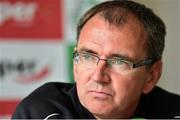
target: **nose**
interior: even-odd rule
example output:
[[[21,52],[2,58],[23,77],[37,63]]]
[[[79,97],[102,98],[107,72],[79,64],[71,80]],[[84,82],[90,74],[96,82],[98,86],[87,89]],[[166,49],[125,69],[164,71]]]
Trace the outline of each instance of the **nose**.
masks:
[[[91,77],[92,79],[93,80],[100,83],[108,83],[110,80],[110,76],[109,78],[108,72],[106,66],[106,61],[101,60],[99,61],[98,62],[98,63],[96,67],[93,72]]]

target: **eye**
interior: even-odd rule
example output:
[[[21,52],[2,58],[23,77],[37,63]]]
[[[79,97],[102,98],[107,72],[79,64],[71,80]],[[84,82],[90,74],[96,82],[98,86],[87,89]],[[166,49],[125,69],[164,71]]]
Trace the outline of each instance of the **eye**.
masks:
[[[114,64],[119,65],[121,65],[125,63],[126,62],[121,59],[114,59]]]
[[[83,54],[83,56],[82,57],[87,60],[91,58],[91,55],[87,54]]]
[[[112,58],[114,59],[109,59],[108,61],[109,65],[120,65],[124,63],[125,63],[122,59]]]
[[[88,61],[93,61],[95,59],[94,56],[90,55],[92,54],[83,53],[81,57],[82,57],[83,60]]]
[[[111,67],[115,66],[113,67],[117,66],[116,67],[120,66],[118,67],[122,66],[120,67],[125,66],[127,66],[127,62],[125,60],[117,58],[114,58],[110,59],[106,62],[108,62],[108,66]]]

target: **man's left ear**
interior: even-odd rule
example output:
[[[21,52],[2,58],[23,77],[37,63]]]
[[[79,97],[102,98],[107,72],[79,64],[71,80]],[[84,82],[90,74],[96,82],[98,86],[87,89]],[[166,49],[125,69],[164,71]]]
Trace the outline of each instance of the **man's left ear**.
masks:
[[[155,86],[160,78],[162,71],[162,62],[163,61],[159,60],[158,61],[154,63],[151,67],[149,73],[150,71],[150,75],[148,77],[147,81],[146,81],[143,89],[143,93],[146,94],[150,92]]]

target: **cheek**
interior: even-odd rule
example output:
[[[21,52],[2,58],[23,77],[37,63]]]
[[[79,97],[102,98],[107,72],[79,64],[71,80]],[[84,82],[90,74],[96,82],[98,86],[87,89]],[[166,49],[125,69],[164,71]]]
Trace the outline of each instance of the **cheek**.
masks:
[[[74,63],[74,78],[76,82],[80,82],[87,81],[84,79],[88,79],[88,75],[89,77],[88,73],[89,74],[87,70],[86,70],[82,67],[77,64],[79,63]],[[84,81],[81,80],[82,78],[83,80]]]
[[[121,90],[121,88],[128,89],[134,89],[139,88],[139,89],[143,87],[146,80],[146,76],[147,76],[145,71],[132,71],[132,72],[121,74],[116,74],[113,76],[111,76],[112,80],[114,79],[115,86],[120,87]]]
[[[87,70],[86,68],[86,70],[81,67],[78,67],[77,65],[76,70],[76,82],[86,82],[90,79],[90,75],[92,72],[91,71],[93,70]]]
[[[89,98],[87,94],[87,90],[86,86],[89,82],[91,74],[91,71],[81,69],[77,69],[76,74],[76,84],[78,97],[80,101],[80,103],[84,106],[88,108],[88,106],[92,106],[92,102],[91,98]]]
[[[77,86],[77,87],[79,94],[86,94],[86,88],[85,87],[88,82],[89,82],[91,74],[92,74],[92,70],[84,70],[82,67],[80,70],[80,67],[79,69],[77,65],[76,74],[76,81],[75,79]]]
[[[116,94],[115,100],[117,103],[121,103],[122,101],[127,102],[134,101],[138,99],[142,92],[144,84],[145,78],[141,75],[136,74],[133,74],[129,75],[124,75],[114,76],[110,77],[114,80],[112,80],[112,85]]]

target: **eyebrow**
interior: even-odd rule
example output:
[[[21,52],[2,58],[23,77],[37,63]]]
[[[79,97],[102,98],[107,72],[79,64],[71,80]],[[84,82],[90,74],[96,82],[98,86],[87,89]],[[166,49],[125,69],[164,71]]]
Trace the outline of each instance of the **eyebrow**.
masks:
[[[131,58],[126,55],[118,54],[119,53],[114,53],[109,56],[120,58],[125,59],[123,60],[133,61]]]
[[[78,50],[77,51],[81,52],[85,52],[94,54],[98,55],[96,54],[98,53],[90,49],[86,48],[81,48]]]
[[[107,57],[111,58],[109,57],[119,58],[130,61],[134,61],[131,59],[129,59],[131,58],[126,55],[118,54],[119,53],[114,53],[112,54],[111,54]],[[86,48],[81,48],[77,51],[82,52],[86,52],[92,54],[98,55],[98,53],[90,49]]]

